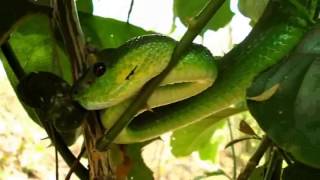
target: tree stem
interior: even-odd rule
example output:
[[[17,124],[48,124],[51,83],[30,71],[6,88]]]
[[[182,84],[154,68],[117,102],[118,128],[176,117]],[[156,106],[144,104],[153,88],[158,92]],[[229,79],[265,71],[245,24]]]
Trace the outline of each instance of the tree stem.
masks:
[[[66,0],[54,0],[53,9],[53,24],[60,32],[60,34],[63,38],[64,44],[66,47],[69,54],[71,63],[73,66],[72,71],[73,69],[73,74],[75,81],[79,76],[85,69],[86,55],[87,55],[84,36],[82,31],[78,17],[76,6],[74,1]]]
[[[247,180],[250,176],[253,171],[260,161],[264,153],[265,153],[272,143],[270,139],[266,136],[264,136],[261,142],[261,143],[256,151],[249,160],[246,166],[240,174],[237,180]]]
[[[87,51],[84,36],[80,24],[77,12],[76,5],[74,0],[53,0],[53,27],[58,30],[63,38],[72,66],[73,72],[73,76],[74,80],[77,80],[85,70],[87,65]],[[98,114],[94,112],[92,112],[83,125],[84,130],[84,134],[85,144],[88,156],[89,166],[90,179],[107,179],[110,173],[108,159],[106,153],[101,153],[94,148],[96,147],[95,143],[98,138],[102,136],[103,132],[103,129],[100,124]]]

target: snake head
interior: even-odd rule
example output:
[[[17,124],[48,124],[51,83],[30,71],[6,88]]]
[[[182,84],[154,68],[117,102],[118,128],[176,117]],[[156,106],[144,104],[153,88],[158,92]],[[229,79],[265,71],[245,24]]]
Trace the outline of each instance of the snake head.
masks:
[[[144,36],[129,41],[123,45],[116,49],[106,51],[102,57],[103,61],[99,61],[92,65],[87,71],[75,84],[73,88],[73,98],[81,104],[85,108],[89,110],[94,110],[107,108],[120,103],[136,95],[146,82],[160,73],[165,68],[169,61],[173,49],[176,43],[171,39],[164,37],[159,38],[158,35],[156,40],[154,36]],[[97,57],[101,60],[101,55]]]

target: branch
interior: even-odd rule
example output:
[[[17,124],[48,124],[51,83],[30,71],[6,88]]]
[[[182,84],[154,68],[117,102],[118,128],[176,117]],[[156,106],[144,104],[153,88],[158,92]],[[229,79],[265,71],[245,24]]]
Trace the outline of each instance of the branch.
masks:
[[[53,143],[55,147],[59,152],[62,156],[65,161],[68,165],[70,168],[76,162],[77,162],[77,159],[73,154],[68,148],[65,144],[62,138],[55,129],[56,128],[50,128],[50,125],[44,120],[45,118],[44,117],[40,117],[41,123],[42,121],[43,126],[47,133],[49,137]],[[81,163],[77,163],[74,168],[73,169],[75,173],[79,178],[84,180],[89,179],[89,175],[88,171]],[[41,112],[37,111],[36,110],[37,114],[41,114]]]
[[[80,24],[78,17],[76,6],[74,1],[68,0],[54,0],[53,9],[53,26],[59,30],[60,34],[63,38],[64,43],[67,49],[73,68],[73,76],[75,81],[78,78],[80,73],[84,71],[86,67],[84,65],[86,61],[86,55],[85,40]]]
[[[107,150],[109,146],[114,140],[117,136],[131,121],[133,116],[137,114],[137,113],[146,103],[148,99],[154,91],[167,75],[174,67],[178,62],[179,60],[184,54],[194,39],[201,31],[214,14],[216,13],[223,4],[225,0],[211,0],[206,6],[191,22],[187,31],[184,35],[180,41],[176,46],[172,54],[171,59],[168,65],[158,76],[154,78],[150,81],[143,87],[138,95],[128,109],[123,113],[119,119],[109,131],[102,137],[98,140],[97,145],[97,149],[101,151]]]
[[[1,49],[2,51],[7,60],[8,63],[18,80],[20,80],[25,76],[25,72],[21,66],[11,46],[8,41],[6,41],[2,44]]]
[[[72,66],[73,72],[73,77],[76,81],[80,75],[85,71],[86,65],[86,61],[87,53],[85,45],[85,40],[80,24],[77,13],[76,5],[74,0],[53,0],[53,26],[59,30],[61,36],[62,36],[69,55]],[[107,156],[95,150],[96,145],[95,144],[97,138],[103,134],[103,129],[99,121],[99,115],[94,112],[91,112],[89,117],[88,117],[83,125],[84,129],[85,144],[88,155],[89,166],[90,172],[90,179],[104,179],[108,177],[109,169]]]
[[[133,9],[134,4],[134,0],[131,0],[130,6],[129,9],[127,16],[127,23],[129,23],[131,14]]]
[[[236,179],[237,175],[237,159],[235,149],[234,144],[231,145],[231,150],[233,161],[233,179]],[[229,133],[230,139],[232,141],[234,141],[234,139],[231,125],[230,118],[227,120]]]
[[[247,180],[255,168],[258,164],[260,160],[266,151],[271,145],[272,143],[270,139],[266,136],[262,139],[261,143],[256,151],[249,160],[246,166],[240,174],[237,180]]]
[[[273,147],[271,157],[268,164],[266,174],[265,172],[264,180],[280,179],[281,178],[281,174],[282,166],[283,159],[280,152],[279,151],[276,147]]]

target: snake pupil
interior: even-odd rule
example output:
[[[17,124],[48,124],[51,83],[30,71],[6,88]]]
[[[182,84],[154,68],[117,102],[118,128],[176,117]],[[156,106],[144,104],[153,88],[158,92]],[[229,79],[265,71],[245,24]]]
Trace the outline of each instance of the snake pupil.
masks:
[[[100,76],[104,74],[106,70],[105,64],[100,62],[101,63],[96,63],[93,68],[94,74],[99,77]]]

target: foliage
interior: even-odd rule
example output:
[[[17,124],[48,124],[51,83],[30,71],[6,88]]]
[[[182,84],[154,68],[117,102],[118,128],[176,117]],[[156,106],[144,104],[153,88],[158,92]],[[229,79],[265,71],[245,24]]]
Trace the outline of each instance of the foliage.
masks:
[[[192,23],[192,18],[197,15],[199,11],[203,8],[208,1],[206,0],[199,0],[195,1],[187,0],[189,1],[179,0],[175,0],[174,3],[174,10],[175,16],[179,17],[183,24],[187,26],[191,23]],[[209,21],[208,25],[203,29],[203,33],[204,32],[209,29],[214,30],[218,30],[218,29],[223,27],[228,24],[231,20],[234,14],[230,9],[230,0],[227,0],[222,6],[217,13],[213,16],[211,21]]]
[[[239,9],[243,15],[244,15],[250,18],[251,20],[251,24],[253,24],[257,23],[265,8],[269,0],[263,0],[259,1],[251,0],[240,0],[238,5]]]
[[[265,91],[269,91],[274,87],[276,87],[272,95],[262,100],[257,100],[254,98],[250,98],[248,105],[250,110],[263,130],[267,133],[274,142],[287,151],[298,160],[311,166],[315,167],[319,167],[318,151],[319,151],[318,129],[319,111],[315,110],[319,108],[319,79],[319,65],[318,54],[319,45],[313,32],[319,28],[314,27],[314,31],[310,31],[303,41],[290,56],[286,58],[280,63],[261,74],[256,79],[251,87],[248,91],[248,97],[254,97],[260,96]],[[269,116],[264,116],[266,112]],[[284,137],[283,132],[287,132]],[[309,41],[312,37],[313,41]]]

